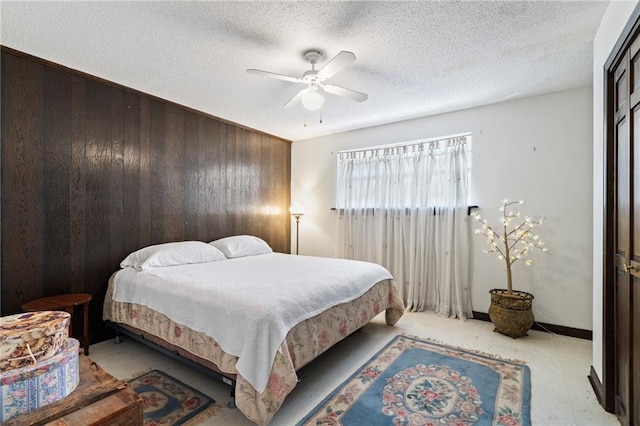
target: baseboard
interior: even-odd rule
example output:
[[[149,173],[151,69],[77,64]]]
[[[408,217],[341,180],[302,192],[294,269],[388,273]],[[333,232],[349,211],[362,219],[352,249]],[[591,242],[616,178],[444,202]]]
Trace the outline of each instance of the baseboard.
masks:
[[[593,366],[591,366],[590,371],[588,378],[591,385],[598,400],[600,405],[604,407],[604,390],[601,382]]]
[[[532,328],[534,330],[547,332],[551,332],[556,334],[579,338],[587,340],[593,340],[593,332],[590,330],[579,329],[575,328],[557,325],[535,322]],[[490,321],[489,314],[487,313],[473,311],[473,318],[479,320],[486,321]]]

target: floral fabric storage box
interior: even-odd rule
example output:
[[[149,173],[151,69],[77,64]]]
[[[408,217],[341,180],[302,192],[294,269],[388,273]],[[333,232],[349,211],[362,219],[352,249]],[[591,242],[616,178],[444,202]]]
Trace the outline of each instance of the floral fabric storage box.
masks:
[[[69,313],[61,311],[38,311],[0,317],[0,372],[23,367],[45,360],[56,354],[66,343],[68,339],[69,322],[71,317]]]
[[[67,396],[75,389],[79,382],[79,341],[70,337],[65,346],[55,355],[35,365],[31,365],[16,369],[8,370],[0,373],[0,424],[16,416],[55,402]]]

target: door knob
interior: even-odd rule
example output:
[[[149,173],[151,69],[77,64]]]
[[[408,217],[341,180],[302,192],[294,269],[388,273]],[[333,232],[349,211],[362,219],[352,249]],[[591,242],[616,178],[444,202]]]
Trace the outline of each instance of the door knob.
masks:
[[[626,272],[630,272],[634,270],[635,270],[635,266],[624,264],[623,263],[623,267],[625,274]]]

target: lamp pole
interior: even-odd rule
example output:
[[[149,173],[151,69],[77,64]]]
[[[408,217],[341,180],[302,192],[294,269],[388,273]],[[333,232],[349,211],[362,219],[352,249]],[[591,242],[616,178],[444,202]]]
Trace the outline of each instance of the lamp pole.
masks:
[[[300,213],[295,213],[291,214],[293,215],[296,221],[296,255],[300,254],[299,253],[299,227],[300,217],[304,214]]]

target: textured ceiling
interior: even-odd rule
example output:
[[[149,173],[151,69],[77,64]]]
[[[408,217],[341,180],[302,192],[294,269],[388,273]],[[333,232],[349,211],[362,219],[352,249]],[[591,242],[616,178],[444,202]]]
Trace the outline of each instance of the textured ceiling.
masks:
[[[608,1],[512,1],[324,2],[185,2],[13,2],[1,1],[1,44],[289,140],[298,140],[481,105],[590,85],[592,76],[592,41]],[[304,85],[247,74],[246,69],[255,68],[298,77],[309,68],[301,54],[311,48],[321,50],[329,59],[342,50],[353,51],[358,59],[331,78],[330,83],[367,93],[370,99],[361,103],[327,94],[322,114],[307,112],[301,107],[282,108]]]

